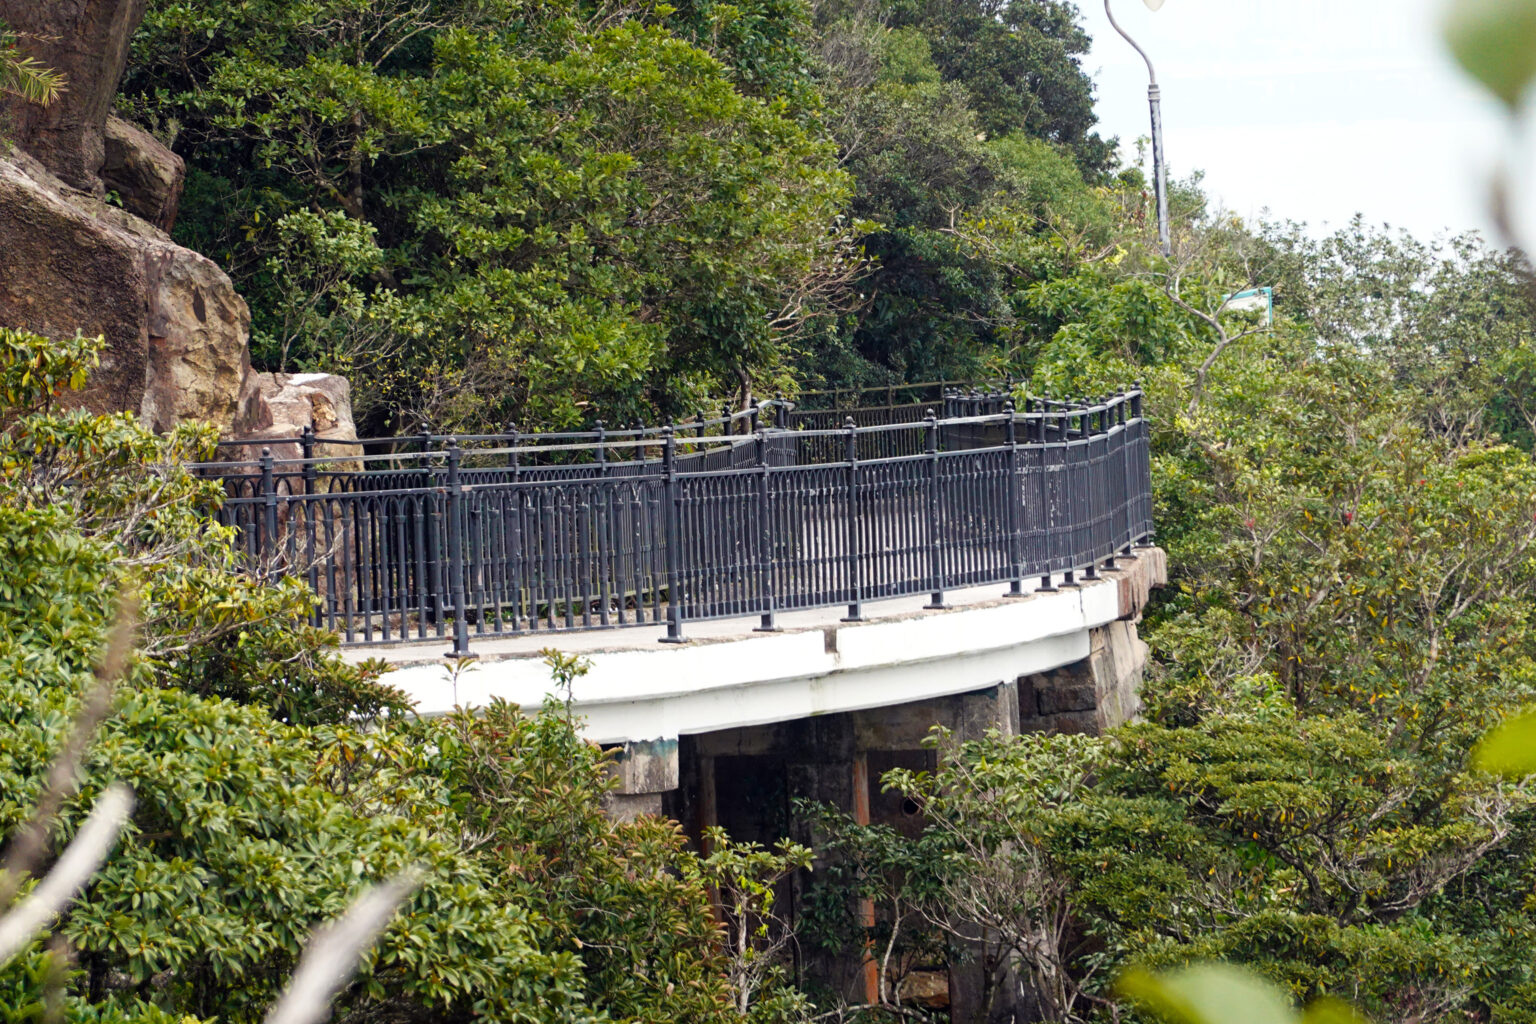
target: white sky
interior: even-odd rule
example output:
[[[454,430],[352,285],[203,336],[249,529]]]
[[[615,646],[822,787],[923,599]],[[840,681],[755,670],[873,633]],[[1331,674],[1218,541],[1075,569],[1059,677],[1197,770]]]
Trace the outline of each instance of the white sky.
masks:
[[[1154,14],[1139,0],[1112,0],[1116,17],[1153,59],[1162,88],[1167,156],[1175,177],[1202,168],[1207,190],[1235,214],[1303,220],[1317,233],[1342,224],[1358,210],[1370,221],[1406,228],[1426,239],[1443,230],[1487,229],[1486,184],[1492,163],[1508,145],[1501,109],[1464,79],[1440,49],[1436,24],[1444,0],[1170,0]],[[1100,131],[1128,145],[1149,133],[1145,64],[1106,21],[1102,0],[1077,0],[1095,45],[1083,64],[1097,82]],[[1528,206],[1536,205],[1536,185],[1521,190]]]

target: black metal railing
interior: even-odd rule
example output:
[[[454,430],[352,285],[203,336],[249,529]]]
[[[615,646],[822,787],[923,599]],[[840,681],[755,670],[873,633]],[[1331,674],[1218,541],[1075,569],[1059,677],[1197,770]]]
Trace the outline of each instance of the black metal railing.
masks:
[[[936,406],[903,404],[831,414],[796,410],[790,402],[765,402],[743,413],[663,427],[554,433],[332,440],[314,436],[225,444],[234,457],[196,467],[224,479],[227,497],[219,511],[254,574],[303,576],[318,597],[314,620],[361,644],[452,636],[454,656],[468,656],[471,637],[666,623],[666,641],[681,642],[686,621],[760,615],[760,629],[772,630],[779,611],[844,605],[854,621],[867,600],[922,594],[941,607],[948,589],[1001,582],[1018,596],[1028,578],[1070,584],[1152,536],[1149,439],[1138,389],[1097,402],[1031,400],[1017,411],[1006,394],[947,391]]]

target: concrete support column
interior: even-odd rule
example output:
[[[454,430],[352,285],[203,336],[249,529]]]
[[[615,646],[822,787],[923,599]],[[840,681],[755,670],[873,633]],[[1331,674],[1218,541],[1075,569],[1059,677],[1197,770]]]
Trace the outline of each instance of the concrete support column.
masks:
[[[613,762],[613,771],[620,784],[605,797],[605,808],[610,817],[620,821],[629,821],[645,815],[662,815],[664,795],[679,786],[678,740],[675,736],[655,739],[625,742]]]

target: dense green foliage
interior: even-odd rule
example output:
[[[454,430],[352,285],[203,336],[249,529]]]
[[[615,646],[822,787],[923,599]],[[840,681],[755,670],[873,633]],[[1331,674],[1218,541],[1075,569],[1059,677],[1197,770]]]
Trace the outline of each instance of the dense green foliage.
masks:
[[[347,1021],[479,1018],[498,1021],[723,1020],[737,1017],[736,1000],[706,886],[721,883],[720,856],[735,856],[740,883],[784,868],[782,857],[739,864],[750,853],[725,842],[714,861],[688,854],[676,825],[656,819],[618,825],[604,817],[601,800],[612,784],[605,755],[580,739],[561,706],[531,718],[506,705],[426,723],[399,718],[399,696],[333,656],[334,639],[304,624],[312,598],[290,585],[257,585],[239,572],[229,539],[207,514],[211,485],[188,474],[183,461],[209,439],[199,427],[155,438],[128,416],[57,410],[58,395],[81,382],[100,342],[81,338],[65,345],[7,329],[0,339],[0,682],[0,834],[13,835],[29,817],[89,681],[120,594],[137,596],[142,615],[139,650],[84,764],[84,781],[54,831],[66,842],[105,783],[126,781],[138,795],[134,819],[105,866],[58,926],[79,964],[71,973],[37,953],[0,966],[0,1003],[22,1019],[41,1009],[50,976],[69,976],[65,1011],[72,1020],[259,1019],[292,969],[304,938],[367,884],[417,864],[426,881],[367,958],[364,975],[343,997],[340,1014]],[[364,732],[367,716],[396,711]]]
[[[160,118],[176,118],[180,140],[197,150],[180,235],[228,264],[254,306],[257,358],[274,367],[349,371],[368,382],[376,419],[500,424],[513,415],[556,424],[576,420],[590,404],[612,421],[661,408],[678,411],[782,374],[791,340],[830,308],[856,260],[849,231],[836,227],[848,187],[830,146],[814,130],[815,94],[778,63],[804,18],[796,4],[751,11],[706,5],[682,12],[659,6],[643,16],[593,12],[573,3],[292,4],[255,1],[217,6],[159,4],[138,37],[140,60],[128,86]],[[709,39],[703,50],[669,28]]]
[[[1091,203],[1079,166],[1103,173],[1109,148],[1092,134],[1091,84],[1077,64],[1088,43],[1066,3],[807,6],[803,1],[621,6],[503,1],[241,3],[152,3],[125,85],[124,109],[173,139],[190,163],[178,237],[228,267],[253,308],[256,362],[271,368],[350,372],[368,420],[381,429],[430,421],[476,427],[680,414],[794,387],[806,373],[883,380],[913,374],[978,374],[1005,364],[1021,333],[1017,276],[968,230],[991,216],[1035,230],[1053,206]]]
[[[1207,209],[1196,179],[1175,186],[1175,256],[1150,245],[1144,180],[1096,136],[1076,11],[1058,0],[606,3],[507,0],[155,0],[135,48],[121,106],[189,158],[179,238],[225,264],[253,308],[255,359],[265,367],[351,373],[366,428],[576,423],[684,413],[780,388],[1011,375],[1031,394],[1096,395],[1142,379],[1154,430],[1157,521],[1175,576],[1141,625],[1155,657],[1143,722],[1106,737],[936,738],[938,769],[886,779],[927,811],[917,838],[813,808],[820,864],[805,892],[801,941],[879,957],[879,1001],[895,1004],[902,969],[979,956],[998,1002],[1017,996],[1049,1020],[1119,1020],[1134,1012],[1112,984],[1124,969],[1238,960],[1302,1001],[1340,995],[1381,1021],[1536,1021],[1536,820],[1528,785],[1475,767],[1477,738],[1536,695],[1536,313],[1526,260],[1466,237],[1432,245],[1357,224],[1324,239],[1288,225],[1248,225]],[[368,881],[420,862],[429,877],[341,1001],[344,1020],[655,1020],[796,1019],[810,1012],[778,967],[777,882],[808,853],[712,842],[696,855],[673,823],[603,819],[607,766],[556,706],[531,719],[506,706],[429,723],[404,720],[398,695],[335,657],[300,585],[253,583],[203,509],[217,496],[180,466],[211,439],[196,427],[151,437],[132,418],[59,411],[96,347],[0,330],[0,834],[24,820],[124,592],[142,605],[139,651],[56,837],[67,838],[105,781],[131,780],[141,803],[120,848],[60,929],[78,952],[67,1012],[74,1019],[256,1018],[292,965],[303,937]],[[0,969],[0,1003],[26,1017],[61,969],[36,951]],[[1277,289],[1274,324],[1224,308],[1224,295],[1261,284]],[[1516,730],[1482,763],[1519,776]],[[1490,46],[1484,23],[1468,23],[1463,60]],[[1513,104],[1518,65],[1488,79]],[[0,35],[0,88],[18,65]]]
[[[1532,1019],[1536,1015],[1533,826],[1529,789],[1469,769],[1478,737],[1536,695],[1536,474],[1524,412],[1534,320],[1522,262],[1464,239],[1436,248],[1355,226],[1324,240],[1204,219],[1183,223],[1182,253],[1165,265],[1125,235],[1123,260],[1087,260],[1028,289],[1031,303],[1055,325],[1033,368],[1031,389],[1098,394],[1133,375],[1146,379],[1154,431],[1158,526],[1175,577],[1141,626],[1157,660],[1143,692],[1147,721],[1102,739],[1024,737],[940,743],[940,768],[932,774],[894,773],[885,781],[925,806],[931,824],[920,840],[897,843],[844,820],[831,845],[863,857],[862,892],[951,939],[986,925],[988,966],[1016,965],[1027,999],[1055,1021],[1104,1015],[1115,975],[1131,964],[1171,967],[1214,958],[1247,963],[1303,1001],[1341,995],[1377,1020]],[[1222,310],[1222,295],[1255,280],[1275,280],[1284,298],[1273,328]]]

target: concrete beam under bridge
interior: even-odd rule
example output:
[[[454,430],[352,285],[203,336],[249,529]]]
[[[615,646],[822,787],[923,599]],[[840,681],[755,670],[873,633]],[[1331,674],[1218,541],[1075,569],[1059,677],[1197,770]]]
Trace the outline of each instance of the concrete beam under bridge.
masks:
[[[436,646],[354,650],[353,657],[382,656],[397,666],[385,679],[411,696],[419,713],[428,716],[503,699],[530,708],[539,706],[553,688],[540,651],[548,646],[587,658],[591,669],[572,686],[571,701],[589,740],[621,747],[621,792],[639,795],[677,786],[677,738],[919,702],[1026,681],[1022,728],[1034,716],[1070,715],[1073,728],[1091,724],[1103,704],[1106,726],[1135,712],[1121,693],[1107,701],[1071,674],[1051,683],[1051,675],[1107,650],[1112,658],[1141,660],[1133,625],[1153,588],[1166,580],[1166,559],[1160,548],[1143,548],[1093,580],[1012,600],[1000,596],[998,585],[951,593],[947,610],[922,610],[922,597],[865,603],[866,622],[841,623],[834,608],[782,615],[780,633],[755,633],[756,618],[690,623],[691,644],[661,646],[649,630],[556,633],[477,642],[480,658],[455,676]],[[1117,638],[1106,629],[1116,622],[1128,623]]]

